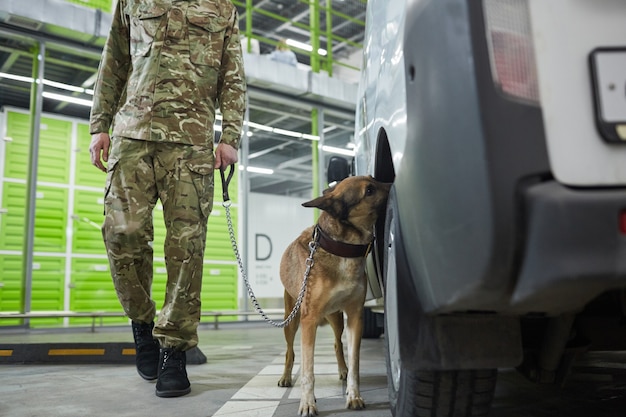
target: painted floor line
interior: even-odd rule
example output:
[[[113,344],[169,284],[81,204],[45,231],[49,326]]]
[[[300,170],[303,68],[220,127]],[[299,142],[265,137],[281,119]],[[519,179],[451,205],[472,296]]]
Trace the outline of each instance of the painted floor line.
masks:
[[[250,417],[272,417],[279,405],[281,401],[227,401],[212,417],[224,417],[229,416],[239,417],[243,416]]]
[[[300,363],[295,363],[292,372],[294,380],[292,388],[277,387],[278,380],[284,369],[284,357],[278,357],[260,371],[232,396],[217,412],[213,417],[239,416],[254,417],[272,417],[283,398],[298,400],[301,395],[299,377]],[[326,350],[315,357],[315,394],[318,399],[325,398],[343,397],[344,383],[338,379],[338,371],[333,351]]]

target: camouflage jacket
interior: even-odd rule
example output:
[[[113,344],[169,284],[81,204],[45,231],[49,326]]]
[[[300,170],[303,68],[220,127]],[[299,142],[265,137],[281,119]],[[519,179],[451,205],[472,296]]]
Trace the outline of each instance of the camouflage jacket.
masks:
[[[220,108],[222,116],[222,132],[220,141],[238,148],[241,136],[246,90],[239,34],[237,10],[229,0],[119,0],[116,6],[110,31],[104,48],[94,93],[94,101],[90,118],[90,133],[108,132],[113,126],[113,135],[146,140],[175,142],[198,145],[208,145],[213,142],[216,105]]]

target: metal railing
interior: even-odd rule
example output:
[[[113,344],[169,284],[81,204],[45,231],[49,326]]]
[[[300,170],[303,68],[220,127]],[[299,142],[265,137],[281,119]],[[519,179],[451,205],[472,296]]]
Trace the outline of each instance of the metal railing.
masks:
[[[126,317],[126,314],[122,312],[79,312],[58,311],[54,312],[41,312],[19,313],[12,313],[0,312],[0,320],[5,319],[30,319],[53,318],[92,318],[91,331],[95,332],[97,325],[97,320],[100,320],[99,328],[104,326],[103,319],[109,317]],[[215,330],[219,329],[219,319],[223,317],[252,316],[259,314],[255,311],[226,310],[224,311],[209,311],[201,312],[201,317],[213,317],[213,326]],[[265,309],[266,314],[280,317],[284,316],[284,309]]]

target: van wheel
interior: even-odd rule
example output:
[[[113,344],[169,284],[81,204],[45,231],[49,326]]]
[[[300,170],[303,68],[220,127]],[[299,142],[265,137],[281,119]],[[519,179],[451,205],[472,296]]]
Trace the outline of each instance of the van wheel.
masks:
[[[387,372],[390,380],[388,384],[390,408],[393,416],[398,417],[410,416],[421,417],[485,417],[489,415],[495,389],[497,375],[496,370],[431,371],[413,371],[400,367],[392,371],[389,367],[391,361],[387,360],[388,367]]]
[[[398,268],[398,262],[403,262],[403,251],[397,247],[400,243],[397,221],[394,215],[394,194],[392,189],[386,215],[385,254],[384,280],[385,284],[385,308],[384,319],[385,347],[390,408],[394,417],[414,416],[419,417],[483,417],[488,416],[495,391],[497,373],[496,369],[478,370],[459,370],[431,371],[410,369],[403,364],[401,350],[402,343],[407,331],[420,331],[415,325],[401,327],[401,320],[407,320],[411,310],[405,307],[416,301],[410,299],[412,291],[405,289],[406,278],[398,275],[407,273],[406,268]]]

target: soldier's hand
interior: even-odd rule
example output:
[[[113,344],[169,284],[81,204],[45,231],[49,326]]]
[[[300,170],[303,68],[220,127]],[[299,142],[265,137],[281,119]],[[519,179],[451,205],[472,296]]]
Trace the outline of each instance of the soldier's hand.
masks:
[[[214,168],[217,169],[223,168],[224,169],[230,165],[235,164],[238,160],[238,153],[236,149],[230,145],[221,143],[219,143],[215,151],[215,164]]]
[[[101,133],[97,133],[92,135],[92,137],[89,149],[91,157],[92,164],[105,173],[107,169],[103,163],[108,161],[110,145],[110,138],[108,133],[103,132]]]

